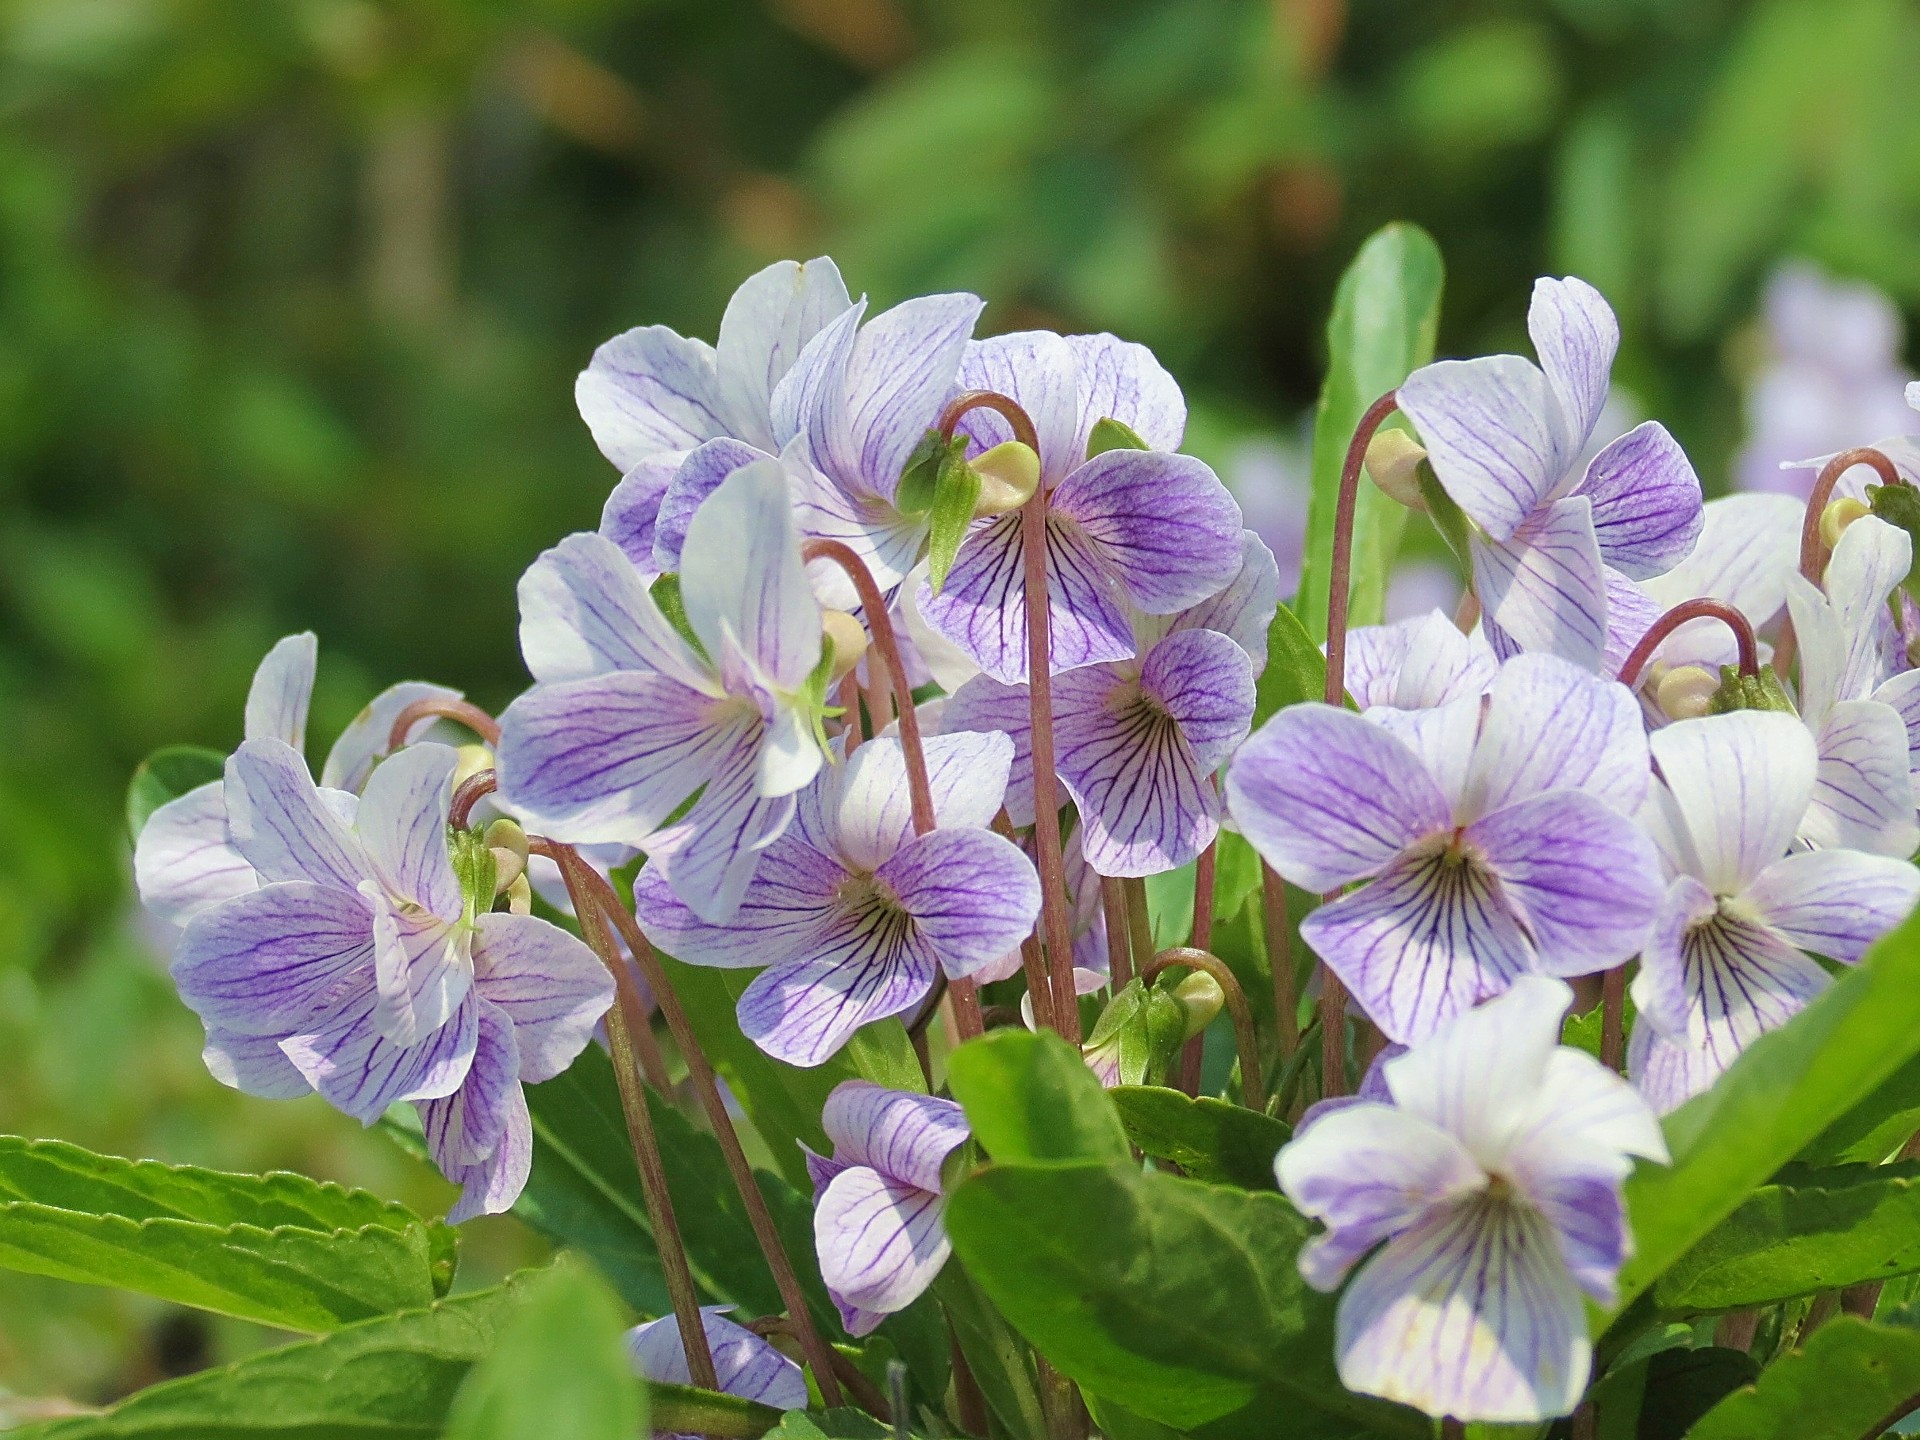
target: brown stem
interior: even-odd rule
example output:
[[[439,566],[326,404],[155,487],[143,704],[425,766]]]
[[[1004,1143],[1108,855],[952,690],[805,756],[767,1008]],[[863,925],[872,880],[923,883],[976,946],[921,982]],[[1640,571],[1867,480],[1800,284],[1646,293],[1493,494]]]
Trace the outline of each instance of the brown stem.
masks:
[[[491,768],[476,773],[456,787],[449,806],[448,824],[455,829],[467,829],[473,809],[481,799],[498,789],[497,773]]]
[[[1126,897],[1123,883],[1119,878],[1102,876],[1101,881],[1101,895],[1112,990],[1116,994],[1129,983],[1133,976],[1132,956],[1127,919]]]
[[[1715,1343],[1720,1347],[1745,1351],[1751,1350],[1762,1313],[1756,1306],[1725,1312],[1718,1320],[1715,1330]]]
[[[851,672],[840,681],[837,702],[842,711],[843,759],[851,758],[860,743],[867,737],[863,730],[862,713],[863,692],[856,675]]]
[[[1846,1314],[1869,1320],[1873,1319],[1885,1281],[1875,1280],[1841,1288],[1840,1297],[1840,1308]]]
[[[1164,949],[1141,971],[1141,978],[1149,984],[1170,965],[1205,971],[1221,986],[1235,1037],[1241,1073],[1243,1105],[1259,1111],[1265,1106],[1264,1089],[1256,1033],[1246,996],[1231,968],[1210,952],[1183,946]]]
[[[1840,452],[1822,469],[1810,493],[1802,524],[1799,569],[1805,578],[1818,585],[1828,557],[1820,532],[1820,521],[1836,484],[1845,471],[1857,465],[1866,464],[1877,472],[1884,484],[1898,486],[1905,482],[1890,458],[1876,448],[1857,447]]]
[[[1358,484],[1366,451],[1377,429],[1398,409],[1397,392],[1391,390],[1370,405],[1359,422],[1344,459],[1339,484],[1333,533],[1327,629],[1326,703],[1337,706],[1344,703],[1345,654],[1350,603],[1351,557]]]
[[[677,1223],[645,1087],[636,1064],[632,1035],[647,1023],[626,962],[608,932],[607,925],[581,875],[587,868],[571,849],[534,838],[530,847],[558,862],[585,939],[612,974],[616,987],[616,1002],[606,1016],[610,1053],[647,1211],[693,1384],[706,1390],[718,1387],[695,1286]]]
[[[1736,641],[1740,673],[1750,677],[1758,674],[1760,666],[1757,642],[1750,621],[1737,607],[1710,598],[1702,597],[1683,602],[1666,611],[1642,636],[1622,666],[1617,677],[1619,682],[1633,689],[1660,645],[1681,626],[1697,619],[1717,619],[1731,629]]]
[[[1339,977],[1323,963],[1320,967],[1322,987],[1319,1009],[1322,1031],[1322,1098],[1333,1098],[1347,1094],[1346,1054],[1347,1046],[1346,1003],[1347,991]],[[1325,898],[1339,898],[1337,892]]]
[[[833,1372],[856,1404],[883,1423],[905,1425],[906,1417],[893,1417],[893,1407],[877,1385],[847,1356],[836,1350],[831,1350]],[[783,1336],[798,1341],[799,1337],[790,1317],[782,1315],[762,1317],[748,1321],[743,1327],[762,1337]]]
[[[1569,1440],[1597,1440],[1598,1431],[1597,1422],[1597,1411],[1590,1397],[1578,1407],[1570,1421]]]
[[[867,654],[868,681],[863,689],[870,733],[876,735],[882,732],[894,717],[894,709],[889,688],[889,679],[892,669],[875,648]]]
[[[1216,888],[1217,837],[1201,853],[1196,862],[1194,914],[1190,932],[1190,943],[1197,949],[1210,950],[1212,941]]]
[[[1442,1440],[1465,1440],[1467,1432],[1465,1422],[1450,1417],[1446,1417],[1441,1420],[1440,1431]]]
[[[1291,951],[1291,927],[1283,879],[1263,860],[1262,865],[1262,892],[1265,939],[1274,995],[1278,1056],[1282,1065],[1291,1060],[1299,1041],[1296,976]]]
[[[952,1379],[959,1430],[965,1435],[979,1437],[990,1435],[991,1423],[986,1398],[968,1363],[949,1314],[947,1321]]]
[[[553,849],[573,857],[573,869],[595,905],[616,926],[642,971],[687,1066],[692,1082],[745,1206],[750,1223],[824,1401],[830,1409],[843,1402],[831,1367],[830,1350],[813,1320],[804,1295],[722,1097],[713,1070],[651,944],[608,883],[563,845]]]
[[[1605,972],[1602,984],[1602,1005],[1601,1062],[1609,1069],[1617,1073],[1624,1073],[1624,1006],[1626,985],[1625,966],[1621,964]]]
[[[1050,979],[1038,934],[1030,934],[1021,941],[1022,967],[1033,1009],[1035,1025],[1042,1029],[1061,1030],[1054,1020],[1053,994]],[[1005,839],[1015,841],[1014,829],[1006,811],[1003,807],[995,816],[992,828]],[[1109,944],[1113,933],[1110,928]]]
[[[1008,423],[1016,439],[1038,453],[1039,443],[1033,423],[1023,407],[1010,397],[993,391],[975,390],[961,393],[950,402],[940,417],[938,428],[943,439],[950,440],[960,420],[974,409],[988,409],[1000,414]]]
[[[457,722],[475,733],[490,746],[497,745],[500,737],[500,727],[493,717],[475,705],[460,699],[440,697],[427,697],[409,704],[395,718],[389,732],[387,750],[391,752],[406,746],[411,729],[423,719],[442,718]]]

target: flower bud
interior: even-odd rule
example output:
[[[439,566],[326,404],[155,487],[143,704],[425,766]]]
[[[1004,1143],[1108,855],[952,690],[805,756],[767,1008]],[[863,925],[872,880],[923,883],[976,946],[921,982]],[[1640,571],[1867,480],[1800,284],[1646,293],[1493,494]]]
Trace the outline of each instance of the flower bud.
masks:
[[[829,677],[830,683],[836,683],[854,670],[866,653],[870,642],[867,632],[858,619],[847,612],[833,609],[822,609],[823,635],[833,646],[833,657]]]
[[[1214,976],[1204,971],[1195,971],[1180,982],[1172,991],[1173,997],[1180,1005],[1185,1015],[1184,1039],[1190,1039],[1201,1032],[1219,1015],[1225,1004],[1225,996],[1223,988]]]
[[[981,481],[973,514],[981,517],[1005,514],[1020,508],[1037,490],[1041,474],[1040,458],[1032,448],[1019,441],[1007,441],[993,447],[969,463]]]
[[[1830,502],[1822,512],[1819,524],[1820,535],[1824,545],[1830,550],[1836,546],[1842,533],[1857,519],[1872,513],[1869,507],[1860,500],[1844,496]]]
[[[1388,428],[1377,431],[1369,443],[1365,457],[1365,468],[1381,491],[1411,510],[1424,511],[1427,507],[1419,485],[1418,469],[1428,453],[1404,430]]]
[[[504,894],[525,871],[529,853],[529,845],[524,831],[518,823],[508,818],[500,818],[492,822],[484,831],[483,842],[490,852],[495,865],[495,895]]]
[[[524,870],[507,888],[505,894],[509,912],[513,914],[523,916],[531,914],[532,906],[532,893],[528,874]]]
[[[1721,682],[1710,701],[1709,714],[1723,714],[1745,709],[1797,714],[1797,710],[1785,691],[1777,675],[1770,667],[1762,666],[1755,675],[1743,675],[1736,665],[1720,666]]]
[[[1666,671],[1659,679],[1655,687],[1655,699],[1661,711],[1671,720],[1698,718],[1710,713],[1712,701],[1721,684],[1719,678],[1705,668],[1697,665],[1682,665]]]

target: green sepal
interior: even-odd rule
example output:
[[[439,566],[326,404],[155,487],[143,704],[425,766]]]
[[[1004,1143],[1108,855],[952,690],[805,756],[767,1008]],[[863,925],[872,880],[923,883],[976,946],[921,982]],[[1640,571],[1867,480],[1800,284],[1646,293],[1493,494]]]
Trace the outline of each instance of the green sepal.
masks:
[[[928,429],[909,457],[896,490],[894,504],[901,513],[911,516],[926,514],[934,508],[943,471],[951,464],[964,464],[967,438],[963,433],[944,438],[938,429]]]
[[[964,459],[964,441],[956,440],[954,447],[940,461],[930,511],[929,557],[930,584],[934,593],[939,593],[973,521],[981,490],[981,477]]]
[[[679,575],[668,571],[657,577],[650,588],[650,594],[663,616],[682,639],[702,657],[711,660],[703,644],[691,626],[685,611]]]
[[[498,885],[497,863],[481,830],[449,828],[449,854],[453,869],[461,886],[467,921],[492,909]]]
[[[1471,574],[1472,560],[1470,548],[1471,522],[1441,484],[1429,460],[1421,459],[1416,468],[1416,477],[1421,497],[1435,526],[1465,572]]]
[[[1709,701],[1709,713],[1719,715],[1741,710],[1757,710],[1793,714],[1797,713],[1778,676],[1770,667],[1762,666],[1754,676],[1743,675],[1737,665],[1722,665],[1720,669],[1722,684]]]
[[[1187,1039],[1187,1011],[1167,988],[1149,987],[1136,978],[1120,991],[1101,1014],[1084,1046],[1089,1053],[1109,1052],[1116,1057],[1119,1084],[1148,1085],[1163,1077]]]
[[[1920,492],[1908,485],[1882,485],[1870,485],[1865,492],[1870,512],[1876,517],[1905,531],[1920,540]]]
[[[820,659],[804,681],[797,696],[805,708],[814,737],[823,752],[831,754],[830,740],[825,729],[825,719],[843,714],[843,707],[829,705],[827,699],[833,680],[835,646],[831,637],[823,634]]]
[[[129,783],[125,811],[130,839],[137,841],[147,821],[156,810],[202,785],[223,779],[226,755],[210,748],[194,746],[169,746],[152,752],[136,769]]]
[[[1087,459],[1108,451],[1119,449],[1147,450],[1152,448],[1148,442],[1129,426],[1115,418],[1107,417],[1098,420],[1090,432],[1087,449]]]

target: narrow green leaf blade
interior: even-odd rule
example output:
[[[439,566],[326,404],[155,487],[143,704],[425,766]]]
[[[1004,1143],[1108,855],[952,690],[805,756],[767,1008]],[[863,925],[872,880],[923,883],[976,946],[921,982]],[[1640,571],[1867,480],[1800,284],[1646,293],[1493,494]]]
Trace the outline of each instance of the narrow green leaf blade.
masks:
[[[1256,683],[1256,701],[1253,725],[1256,729],[1280,709],[1305,701],[1324,701],[1326,680],[1326,659],[1320,647],[1291,609],[1281,604],[1268,630],[1266,665]]]
[[[1193,1098],[1175,1089],[1144,1086],[1118,1086],[1109,1092],[1132,1144],[1147,1155],[1176,1164],[1192,1179],[1259,1190],[1277,1190],[1273,1160],[1293,1132],[1284,1122],[1210,1096]]]
[[[1328,325],[1329,366],[1315,413],[1308,534],[1296,610],[1308,634],[1317,642],[1325,640],[1339,471],[1354,429],[1367,407],[1433,356],[1444,271],[1438,248],[1423,229],[1394,222],[1367,240],[1339,283]],[[1386,584],[1408,511],[1370,485],[1360,485],[1354,523],[1351,616],[1353,624],[1378,623],[1383,614]]]
[[[1056,1035],[1008,1028],[994,1031],[957,1049],[949,1058],[948,1075],[952,1092],[965,1108],[974,1137],[999,1162],[1127,1159],[1128,1143],[1114,1107],[1077,1050]]]
[[[1751,1440],[1765,1436],[1791,1437],[1795,1440],[1873,1440],[1920,1392],[1920,1331],[1873,1324],[1845,1315],[1818,1328],[1805,1345],[1770,1364],[1754,1384],[1729,1394],[1687,1432],[1687,1440]]]

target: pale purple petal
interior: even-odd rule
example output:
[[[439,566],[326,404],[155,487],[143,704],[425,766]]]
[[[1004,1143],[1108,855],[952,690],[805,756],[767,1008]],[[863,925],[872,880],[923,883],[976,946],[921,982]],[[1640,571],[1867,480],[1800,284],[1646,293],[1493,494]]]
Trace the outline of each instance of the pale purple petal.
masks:
[[[1482,599],[1489,636],[1500,650],[1496,631],[1510,639],[1515,649],[1558,655],[1592,672],[1602,664],[1607,642],[1607,586],[1587,498],[1573,495],[1537,510],[1503,542],[1476,535],[1470,541],[1476,589]]]
[[[258,888],[256,872],[229,842],[223,782],[214,781],[198,787],[156,809],[142,829],[135,848],[134,870],[141,901],[152,914],[176,924],[184,924],[202,910]]]
[[[662,506],[674,476],[685,457],[681,452],[670,451],[645,459],[623,475],[603,505],[598,533],[621,550],[648,584],[661,573],[663,567],[657,559],[655,549]]]
[[[1663,890],[1657,853],[1647,836],[1629,819],[1586,794],[1564,793],[1547,794],[1495,812],[1467,827],[1462,838],[1480,850],[1531,937],[1544,973],[1567,976],[1590,974],[1631,958],[1643,944]]]
[[[801,1368],[766,1339],[723,1317],[724,1307],[703,1307],[701,1318],[721,1391],[785,1411],[804,1408],[808,1402],[807,1384]],[[670,1315],[637,1327],[628,1333],[628,1352],[636,1372],[648,1379],[667,1384],[692,1385],[676,1316]]]
[[[185,1003],[211,1025],[240,1034],[277,1035],[329,1022],[341,996],[371,989],[373,980],[373,918],[363,900],[353,892],[302,882],[272,884],[200,913],[186,926],[172,962],[172,975]]]
[[[374,764],[388,753],[393,724],[408,707],[424,699],[455,700],[462,698],[460,691],[429,682],[401,682],[384,690],[356,715],[332,746],[322,768],[320,784],[325,789],[357,794],[364,786]],[[408,744],[422,738],[437,722],[436,717],[425,717],[413,723],[405,739]]]
[[[1593,458],[1576,492],[1591,500],[1593,526],[1604,563],[1637,580],[1664,573],[1687,556],[1700,536],[1703,524],[1703,502],[1698,478],[1680,445],[1660,423],[1648,420],[1610,443]]]
[[[1480,696],[1468,695],[1428,709],[1400,710],[1382,705],[1364,711],[1365,719],[1399,739],[1416,755],[1445,797],[1451,812],[1457,818],[1467,813],[1468,782],[1485,704]]]
[[[1299,1257],[1300,1272],[1314,1288],[1327,1292],[1337,1288],[1353,1265],[1377,1244],[1417,1222],[1427,1208],[1484,1187],[1485,1177],[1479,1166],[1453,1136],[1405,1110],[1357,1099],[1301,1125],[1293,1142],[1279,1151],[1275,1170],[1282,1191],[1305,1214],[1324,1223],[1328,1230],[1307,1245]]]
[[[209,1026],[201,1056],[210,1074],[220,1083],[258,1098],[295,1099],[312,1093],[312,1087],[286,1057],[276,1037],[244,1035]]]
[[[1624,685],[1595,677],[1552,655],[1524,655],[1507,662],[1494,682],[1469,778],[1469,807],[1481,815],[1555,790],[1581,790],[1625,815],[1636,812],[1650,782],[1648,747],[1638,705]]]
[[[592,951],[577,938],[539,918],[505,913],[489,913],[478,917],[471,947],[475,987],[482,1001],[504,1013],[512,1022],[519,1054],[519,1077],[528,1083],[539,1083],[562,1073],[585,1047],[614,999],[614,979]]]
[[[464,1162],[436,1161],[448,1181],[462,1186],[462,1193],[445,1218],[447,1224],[457,1225],[483,1214],[501,1214],[510,1210],[524,1189],[532,1170],[533,1129],[523,1090],[516,1083],[507,1099],[507,1115],[498,1139],[485,1158]],[[456,1103],[447,1099],[418,1102],[424,1125],[431,1125],[427,1118],[430,1111]]]
[[[1892,708],[1901,718],[1907,732],[1910,772],[1920,772],[1920,669],[1904,671],[1877,687],[1871,698]],[[1916,796],[1920,798],[1920,787],[1916,787]]]
[[[1770,864],[1746,891],[1745,898],[1762,919],[1797,947],[1843,962],[1857,962],[1868,947],[1906,918],[1920,894],[1920,871],[1905,860],[1844,850],[1800,852]]]
[[[1849,848],[1906,860],[1920,845],[1920,825],[1916,824],[1907,728],[1901,716],[1889,706],[1873,700],[1849,700],[1832,707],[1817,736],[1818,766],[1811,802],[1798,830],[1798,838],[1820,849]]]
[[[513,1024],[504,1013],[482,1001],[478,1002],[476,1042],[471,1064],[458,1089],[446,1097],[420,1103],[424,1137],[434,1161],[451,1180],[454,1168],[484,1160],[500,1143],[521,1093],[519,1059]]]
[[[272,647],[256,669],[246,701],[244,734],[247,739],[272,738],[281,740],[298,752],[304,750],[305,732],[317,658],[317,639],[311,631],[283,638]]]
[[[1085,459],[1086,437],[1080,430],[1079,368],[1072,342],[1050,331],[1022,331],[968,343],[955,382],[957,389],[989,391],[1008,396],[1021,406],[1034,425],[1044,485],[1053,486]],[[979,408],[966,413],[958,428],[970,437],[969,459],[1014,437],[1009,423],[994,410]]]
[[[689,524],[682,554],[682,595],[688,623],[715,657],[731,638],[773,684],[790,691],[799,689],[820,659],[821,617],[801,560],[785,472],[780,461],[767,458],[732,472],[701,506]]]
[[[882,1315],[902,1310],[930,1286],[951,1252],[942,1222],[942,1201],[938,1194],[893,1180],[865,1167],[854,1167],[832,1179],[815,1210],[815,1238],[822,1279],[844,1305]]]
[[[575,383],[576,406],[603,454],[623,473],[661,451],[686,450],[725,429],[716,411],[714,354],[703,341],[682,337],[662,325],[632,329],[600,345]]]
[[[519,580],[520,645],[530,673],[541,683],[577,680],[614,671],[661,672],[686,685],[701,685],[707,669],[678,635],[653,600],[641,573],[612,542],[597,534],[579,532],[541,555]]]
[[[356,829],[376,873],[390,892],[449,923],[462,917],[464,901],[460,884],[453,870],[448,840],[448,813],[459,756],[451,746],[427,743],[411,746],[380,765],[369,781],[357,812]]]
[[[1704,1092],[1727,1069],[1732,1057],[1723,1057],[1704,1047],[1695,1047],[1662,1035],[1651,1023],[1637,1023],[1629,1039],[1627,1060],[1629,1077],[1656,1113],[1664,1116],[1695,1095]]]
[[[1040,911],[1040,884],[1032,864],[1014,843],[984,829],[939,829],[909,840],[875,872],[875,879],[891,891],[924,945],[950,977],[964,977],[998,959],[1032,932]]]
[[[899,910],[886,903],[844,905],[806,957],[773,965],[750,983],[738,1002],[737,1017],[744,1034],[772,1057],[804,1068],[818,1065],[837,1052],[853,1032],[869,1022],[900,1013],[918,1004],[932,987],[937,964],[933,951],[901,923]]]
[[[775,262],[745,280],[730,299],[721,321],[716,349],[716,407],[731,433],[764,449],[774,446],[770,417],[772,392],[816,333],[852,305],[844,283],[832,259],[820,257],[803,264],[789,260]]]
[[[1618,678],[1640,641],[1665,612],[1644,586],[1610,567],[1605,567],[1607,635],[1598,673],[1605,678]],[[1669,657],[1669,642],[1663,642],[1657,653],[1670,664],[1677,663]],[[1679,628],[1688,631],[1696,622],[1689,622]],[[1638,679],[1644,680],[1650,672],[1643,669]],[[1722,635],[1728,635],[1725,624],[1718,628]]]
[[[1147,653],[1141,673],[1142,690],[1179,729],[1202,769],[1210,772],[1226,760],[1247,736],[1255,701],[1253,673],[1244,651],[1227,636],[1211,630],[1182,630],[1168,636]]]
[[[356,1001],[346,1006],[335,1024],[291,1036],[281,1042],[284,1053],[328,1103],[370,1126],[396,1101],[440,1098],[452,1094],[466,1077],[477,1042],[478,1001],[470,994],[450,1022],[410,1047],[397,1046],[380,1032],[377,1020],[371,984]]]
[[[1242,559],[1240,569],[1226,588],[1170,618],[1168,633],[1188,629],[1203,629],[1225,634],[1245,652],[1256,676],[1264,669],[1268,656],[1267,635],[1278,606],[1280,590],[1279,571],[1273,554],[1252,529],[1242,533]]]
[[[658,868],[649,864],[634,880],[635,912],[645,934],[660,948],[685,963],[722,968],[759,967],[801,957],[813,949],[833,913],[836,893],[850,878],[849,872],[832,858],[788,835],[765,848],[739,908],[725,924],[711,924],[701,918],[673,891]]]
[[[1120,449],[1098,455],[1069,474],[1053,492],[1053,510],[1074,525],[1136,609],[1165,615],[1193,606],[1227,586],[1242,565],[1242,522],[1238,504],[1209,468],[1193,457],[1168,453]]]
[[[1078,365],[1079,421],[1072,451],[1076,461],[1085,454],[1092,431],[1100,419],[1113,418],[1128,426],[1154,450],[1175,451],[1184,437],[1186,409],[1180,387],[1147,347],[1102,333],[1066,337]]]
[[[1345,672],[1346,691],[1363,710],[1376,705],[1412,710],[1436,707],[1458,699],[1485,694],[1500,666],[1482,636],[1465,634],[1441,611],[1433,610],[1424,615],[1386,625],[1357,627],[1348,633]]]
[[[929,532],[928,518],[904,516],[889,503],[849,482],[830,477],[791,447],[781,456],[792,494],[796,529],[805,539],[835,540],[848,546],[860,558],[883,594],[899,588],[921,558]],[[839,563],[823,558],[812,561],[806,569],[820,604],[855,613],[861,612],[857,590]]]
[[[1508,541],[1564,478],[1578,445],[1569,437],[1545,373],[1518,356],[1502,355],[1469,360],[1436,362],[1416,371],[1397,389],[1399,407],[1415,422],[1438,479],[1451,499],[1496,542]]]
[[[246,741],[227,761],[224,794],[229,836],[234,847],[258,873],[262,883],[304,880],[350,891],[373,874],[361,844],[315,786],[304,760],[281,740],[261,739]]]
[[[839,772],[821,780],[822,819],[832,846],[853,869],[872,871],[886,861],[914,833],[904,749],[898,740],[882,736],[861,746]],[[1014,755],[1014,741],[1003,733],[958,732],[924,737],[922,746],[936,821],[941,827],[987,827],[1001,808]]]
[[[1445,797],[1412,749],[1359,716],[1318,702],[1285,708],[1243,744],[1227,770],[1226,790],[1229,807],[1245,838],[1290,882],[1313,891],[1327,891],[1376,873],[1422,836],[1452,827],[1452,816]]]
[[[1649,741],[1653,757],[1684,822],[1683,840],[1690,851],[1684,867],[1716,894],[1734,894],[1786,851],[1803,817],[1816,780],[1817,757],[1814,739],[1795,716],[1771,712],[1743,711],[1677,722],[1654,732]]]
[[[1507,1165],[1523,1167],[1536,1178],[1555,1168],[1606,1169],[1618,1179],[1628,1174],[1635,1155],[1667,1164],[1670,1157],[1660,1126],[1639,1095],[1615,1073],[1586,1052],[1562,1045],[1549,1053],[1543,1077],[1530,1090],[1529,1114],[1508,1141]]]
[[[940,718],[942,728],[951,733],[1003,733],[1012,741],[1014,748],[1003,802],[1014,825],[1023,827],[1034,822],[1031,756],[1030,690],[1025,684],[1007,685],[981,674],[965,683],[943,706]],[[1915,710],[1920,715],[1920,686],[1916,689]]]
[[[770,458],[769,451],[744,441],[724,436],[707,441],[686,454],[673,469],[659,499],[651,543],[645,562],[636,561],[642,569],[676,573],[683,567],[682,553],[689,523],[701,504],[738,468]],[[607,532],[603,521],[601,533]]]
[[[792,794],[769,798],[761,795],[754,751],[744,744],[717,758],[698,801],[681,819],[649,836],[642,846],[679,895],[703,918],[715,924],[728,923],[740,906],[762,852],[787,829],[796,808]]]
[[[1722,600],[1743,612],[1757,630],[1765,627],[1784,605],[1788,577],[1796,572],[1803,504],[1789,495],[1745,494],[1714,499],[1705,505],[1703,527],[1693,550],[1671,570],[1642,582],[1651,599],[1664,611],[1686,600],[1702,596]],[[1720,621],[1690,621],[1663,644],[1660,654],[1669,664],[1695,662],[1730,663],[1735,659],[1732,638]]]
[[[1574,450],[1582,448],[1592,433],[1608,397],[1612,364],[1619,345],[1619,326],[1611,307],[1597,289],[1576,277],[1557,279],[1542,277],[1535,282],[1528,314],[1528,332],[1561,412]]]
[[[935,425],[951,390],[964,351],[985,302],[970,293],[948,293],[910,299],[873,318],[859,331],[847,368],[845,386],[848,434],[859,455],[858,472],[879,495],[891,499],[909,457],[928,429]]]
[[[375,972],[378,997],[377,1022],[385,1036],[399,1045],[410,1045],[445,1023],[467,996],[472,984],[471,932],[414,909],[393,904],[374,882],[364,882],[360,893],[374,911]]]
[[[942,1171],[949,1154],[969,1137],[969,1128],[962,1108],[953,1101],[906,1091],[890,1090],[861,1079],[842,1082],[828,1097],[821,1118],[822,1127],[835,1144],[833,1160],[825,1163],[825,1180],[816,1174],[816,1184],[821,1186],[849,1165],[865,1165],[900,1183],[936,1193],[942,1191]]]
[[[783,448],[798,439],[814,465],[843,480],[871,484],[861,473],[859,450],[851,438],[846,393],[848,370],[867,303],[863,298],[824,325],[804,347],[789,372],[775,385],[771,405],[774,439]]]

